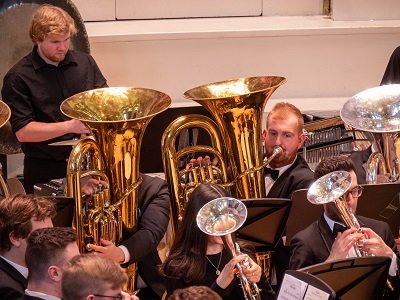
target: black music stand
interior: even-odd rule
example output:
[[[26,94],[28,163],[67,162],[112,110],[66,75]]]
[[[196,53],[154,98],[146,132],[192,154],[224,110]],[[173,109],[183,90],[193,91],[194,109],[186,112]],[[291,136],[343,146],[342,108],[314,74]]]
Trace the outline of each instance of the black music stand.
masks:
[[[41,196],[41,197],[49,199],[53,201],[54,201],[56,209],[56,215],[52,220],[54,226],[57,227],[71,227],[72,225],[73,218],[75,207],[75,202],[74,198],[70,197],[62,196]]]
[[[250,243],[256,247],[257,251],[272,251],[278,243],[283,234],[289,214],[292,202],[288,199],[276,198],[262,198],[260,199],[241,199],[246,206],[248,211],[248,215],[246,221],[240,229],[236,233],[236,237]]]
[[[334,300],[336,296],[335,291],[326,283],[317,277],[309,273],[304,272],[300,271],[290,270],[286,270],[277,298],[277,300],[290,299],[323,299]],[[328,298],[325,298],[326,294],[329,294]],[[309,287],[312,285],[313,289]],[[308,296],[310,298],[305,298]]]
[[[298,270],[309,273],[317,277],[329,285],[336,293],[336,297],[342,300],[351,299],[376,300],[382,297],[386,282],[391,261],[391,257],[372,256],[368,257],[364,257],[350,258],[327,263],[322,263]]]
[[[363,185],[364,189],[362,194],[358,201],[357,208],[357,214],[363,216],[383,221],[389,224],[389,225],[395,238],[399,235],[400,223],[400,183],[388,183],[384,184],[373,184]]]
[[[324,212],[323,205],[317,205],[313,204],[308,201],[307,196],[308,189],[301,189],[292,193],[291,199],[292,201],[292,205],[286,226],[286,245],[289,245],[292,238],[296,233],[304,229],[319,218]]]

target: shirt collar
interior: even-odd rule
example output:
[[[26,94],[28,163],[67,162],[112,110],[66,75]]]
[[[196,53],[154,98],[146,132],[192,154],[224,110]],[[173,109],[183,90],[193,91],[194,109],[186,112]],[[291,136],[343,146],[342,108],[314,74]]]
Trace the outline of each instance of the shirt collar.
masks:
[[[39,46],[35,45],[32,52],[32,61],[34,69],[37,70],[43,67],[50,65],[57,67],[51,64],[46,63],[46,62],[39,54],[38,47]],[[61,61],[58,65],[58,67],[66,65],[73,64],[77,65],[77,62],[74,56],[73,51],[69,50],[66,55],[63,61]]]
[[[272,168],[269,166],[267,166],[274,170],[278,170],[279,171],[279,175],[278,177],[280,176],[294,164],[297,159],[297,156],[296,156],[292,163],[288,165],[286,165],[282,167],[278,168]]]
[[[28,268],[20,265],[8,259],[3,256],[0,256],[2,258],[18,271],[18,272],[22,274],[23,277],[28,278]]]
[[[337,222],[336,222],[327,216],[327,215],[324,211],[324,216],[325,220],[327,223],[332,233],[333,231],[333,230],[335,223],[337,223],[345,227],[346,227],[343,223]]]
[[[49,295],[44,293],[33,291],[31,291],[27,289],[25,291],[26,296],[27,295],[32,296],[40,298],[47,300],[61,300],[61,298],[51,295]]]

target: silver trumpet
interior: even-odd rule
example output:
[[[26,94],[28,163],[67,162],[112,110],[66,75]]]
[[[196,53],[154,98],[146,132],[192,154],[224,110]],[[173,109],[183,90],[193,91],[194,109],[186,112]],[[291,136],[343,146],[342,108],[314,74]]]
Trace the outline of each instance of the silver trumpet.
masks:
[[[310,187],[307,194],[308,201],[314,204],[325,204],[334,202],[338,211],[339,216],[348,228],[355,228],[362,233],[361,227],[359,223],[351,209],[347,204],[344,198],[344,196],[349,189],[352,183],[351,174],[345,171],[334,171],[323,176],[314,182]],[[364,238],[354,244],[354,249],[357,257],[370,256],[370,254],[363,250],[363,244],[359,242]],[[387,280],[387,287],[393,291],[393,287],[389,280]]]
[[[334,171],[323,176],[314,182],[310,187],[307,194],[307,199],[314,204],[326,204],[332,202],[334,203],[338,211],[339,217],[348,228],[355,228],[361,231],[361,227],[350,207],[348,206],[346,201],[343,197],[351,186],[352,181],[350,173],[345,171]],[[367,255],[365,254],[357,243],[354,248],[357,256],[359,257]]]
[[[241,254],[238,244],[233,242],[231,234],[240,228],[246,220],[247,214],[247,209],[243,202],[237,199],[228,197],[221,197],[213,200],[204,205],[197,214],[197,224],[200,230],[201,230],[208,235],[215,236],[220,236],[223,242],[225,247],[229,252],[232,257],[234,257]],[[237,264],[238,276],[241,282],[243,292],[245,300],[261,300],[260,291],[256,283],[250,283],[242,270],[249,267],[249,261],[245,260]]]

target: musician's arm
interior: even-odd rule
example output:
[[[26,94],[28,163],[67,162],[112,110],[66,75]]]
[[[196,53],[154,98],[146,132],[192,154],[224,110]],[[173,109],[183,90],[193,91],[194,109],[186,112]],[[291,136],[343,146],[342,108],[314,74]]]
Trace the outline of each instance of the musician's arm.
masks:
[[[46,123],[42,122],[32,121],[17,131],[15,133],[17,138],[19,142],[39,142],[49,140],[69,133],[82,134],[88,134],[89,130],[81,121],[73,119],[61,122],[50,123]]]
[[[125,258],[125,262],[131,263],[141,260],[152,251],[154,251],[164,235],[168,226],[170,209],[170,195],[165,181],[159,178],[153,178],[143,174],[143,181],[140,194],[144,199],[139,200],[144,202],[141,208],[142,212],[142,215],[139,221],[138,230],[129,238],[121,243],[129,252],[129,259]]]

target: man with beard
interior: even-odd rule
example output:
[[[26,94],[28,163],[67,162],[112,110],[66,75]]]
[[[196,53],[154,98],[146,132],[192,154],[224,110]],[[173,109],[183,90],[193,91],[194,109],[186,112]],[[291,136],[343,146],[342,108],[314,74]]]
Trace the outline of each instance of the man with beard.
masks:
[[[299,109],[290,103],[278,102],[269,113],[267,118],[266,127],[263,132],[264,149],[266,157],[270,157],[273,153],[274,147],[279,146],[283,151],[274,158],[265,169],[265,176],[266,198],[291,198],[292,193],[297,190],[307,188],[312,184],[314,176],[306,161],[298,154],[298,150],[303,146],[305,139],[305,135],[303,131],[304,122],[303,117]],[[283,241],[280,241],[272,254],[272,258],[271,262],[272,266],[271,285],[277,291],[285,271],[288,267],[289,259],[289,248],[284,246]]]
[[[269,113],[267,119],[266,128],[263,132],[264,145],[266,157],[271,157],[274,147],[279,146],[282,148],[283,152],[275,157],[269,164],[269,168],[265,170],[266,175],[265,179],[266,189],[267,198],[290,198],[292,194],[295,190],[307,188],[313,183],[313,173],[306,162],[301,156],[297,154],[299,149],[303,146],[305,139],[305,135],[303,131],[304,122],[303,117],[299,109],[290,103],[280,102],[275,105]]]
[[[68,158],[71,150],[70,146],[51,146],[47,144],[59,141],[68,140],[90,132],[88,128],[80,121],[68,118],[62,114],[59,107],[63,100],[80,92],[107,86],[106,81],[93,58],[88,54],[70,49],[71,38],[76,34],[77,30],[73,19],[61,8],[45,4],[39,7],[32,17],[30,29],[30,37],[34,45],[33,50],[13,66],[6,74],[3,81],[2,98],[9,105],[12,112],[10,120],[14,132],[17,138],[22,144],[22,149],[25,155],[24,162],[24,185],[27,193],[33,193],[34,184],[48,182],[52,179],[65,177]]]

